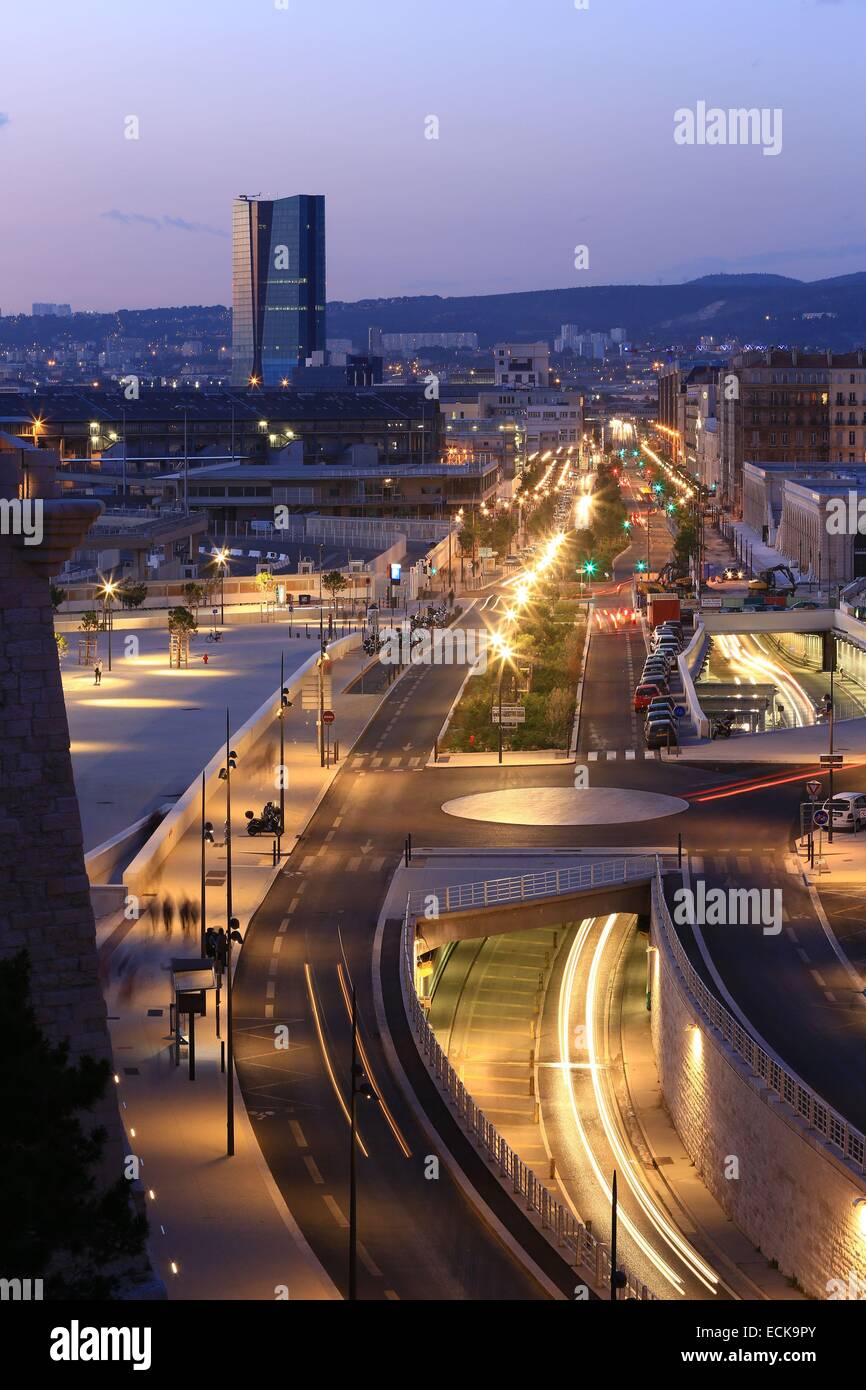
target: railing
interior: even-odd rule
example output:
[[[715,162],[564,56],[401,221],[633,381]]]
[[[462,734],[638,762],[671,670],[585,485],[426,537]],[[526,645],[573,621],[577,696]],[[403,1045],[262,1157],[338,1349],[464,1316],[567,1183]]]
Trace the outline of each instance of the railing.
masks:
[[[812,1129],[833,1145],[863,1173],[866,1154],[866,1138],[779,1061],[767,1053],[717,998],[691,964],[674,927],[664,895],[660,866],[657,866],[654,890],[656,913],[663,924],[667,943],[688,989],[701,1011],[729,1045],[777,1097],[789,1106]]]
[[[401,980],[408,1017],[415,1033],[421,1055],[432,1077],[455,1112],[458,1120],[516,1198],[525,1201],[526,1209],[540,1216],[542,1229],[552,1241],[569,1252],[572,1265],[588,1271],[597,1290],[609,1287],[611,1273],[610,1252],[566,1207],[562,1205],[511,1148],[476,1104],[453,1068],[435,1036],[416,991],[414,977],[413,938],[408,908],[403,926],[401,958]],[[655,1300],[656,1296],[632,1274],[625,1270],[627,1282],[621,1297],[638,1300]]]
[[[598,860],[589,864],[538,873],[463,884],[442,888],[433,894],[417,892],[409,894],[408,909],[410,916],[422,916],[431,896],[435,896],[440,914],[496,906],[650,878],[655,874],[656,858],[647,856]]]

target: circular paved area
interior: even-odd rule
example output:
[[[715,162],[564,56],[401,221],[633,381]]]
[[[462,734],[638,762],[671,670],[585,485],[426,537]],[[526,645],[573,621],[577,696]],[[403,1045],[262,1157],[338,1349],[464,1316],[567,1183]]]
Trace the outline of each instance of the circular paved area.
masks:
[[[545,826],[570,825],[619,825],[671,816],[688,809],[688,803],[678,798],[625,788],[599,787],[582,789],[549,787],[526,787],[472,795],[451,800],[443,805],[443,812],[456,817],[504,824]]]

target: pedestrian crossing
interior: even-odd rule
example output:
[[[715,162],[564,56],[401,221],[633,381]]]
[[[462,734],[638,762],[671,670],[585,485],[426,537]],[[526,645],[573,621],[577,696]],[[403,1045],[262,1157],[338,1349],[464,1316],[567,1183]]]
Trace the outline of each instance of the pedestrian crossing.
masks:
[[[394,772],[419,771],[423,769],[427,761],[427,756],[423,754],[408,755],[404,754],[395,756],[365,753],[363,754],[352,754],[348,760],[348,766],[351,771],[360,772]]]
[[[607,749],[593,749],[586,753],[587,761],[592,762],[604,761],[611,762],[622,760],[629,762],[640,760],[660,760],[661,756],[660,750],[627,748],[623,750]]]

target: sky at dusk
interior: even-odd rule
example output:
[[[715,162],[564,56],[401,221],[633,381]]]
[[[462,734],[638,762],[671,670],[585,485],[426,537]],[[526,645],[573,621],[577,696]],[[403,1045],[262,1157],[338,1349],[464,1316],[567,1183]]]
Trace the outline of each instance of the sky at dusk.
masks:
[[[434,293],[446,295],[629,282],[675,281],[712,271],[767,271],[815,279],[866,269],[866,203],[862,174],[866,0],[591,0],[584,11],[571,0],[366,0],[184,0],[48,0],[22,5],[6,0],[2,17],[3,75],[0,92],[0,311],[29,312],[32,300],[69,301],[78,310],[230,302],[230,208],[238,193],[322,193],[327,199],[329,300]],[[677,146],[673,112],[701,101],[711,106],[782,108],[784,146],[776,158],[755,147]],[[589,247],[589,270],[574,269],[574,246]],[[439,118],[439,140],[425,139],[427,117]],[[123,136],[128,116],[139,120],[139,140]]]

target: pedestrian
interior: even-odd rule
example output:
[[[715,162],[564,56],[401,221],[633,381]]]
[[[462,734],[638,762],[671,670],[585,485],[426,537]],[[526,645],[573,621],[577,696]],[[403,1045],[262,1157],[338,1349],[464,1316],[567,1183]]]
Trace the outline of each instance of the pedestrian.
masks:
[[[174,901],[170,894],[167,894],[162,902],[162,913],[165,935],[170,935],[172,930],[175,910]]]
[[[103,668],[101,660],[97,660],[94,667],[94,684],[100,687],[102,678]]]
[[[179,914],[182,933],[185,938],[188,934],[191,926],[191,906],[188,898],[184,897],[180,903]]]

